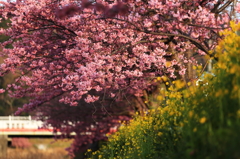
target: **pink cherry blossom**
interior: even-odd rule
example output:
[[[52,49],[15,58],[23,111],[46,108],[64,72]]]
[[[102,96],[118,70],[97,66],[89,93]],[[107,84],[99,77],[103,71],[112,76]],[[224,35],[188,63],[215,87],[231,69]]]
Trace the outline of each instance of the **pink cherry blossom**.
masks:
[[[4,93],[6,91],[4,89],[0,89],[0,93]]]

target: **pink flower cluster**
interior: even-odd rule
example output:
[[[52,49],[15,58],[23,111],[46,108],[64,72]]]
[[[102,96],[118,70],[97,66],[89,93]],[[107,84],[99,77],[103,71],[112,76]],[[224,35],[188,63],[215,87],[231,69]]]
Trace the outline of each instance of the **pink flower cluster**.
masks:
[[[80,12],[80,11],[88,8],[93,9],[96,11],[94,12],[99,12],[103,14],[105,18],[112,18],[116,16],[117,15],[126,15],[129,11],[128,5],[126,3],[122,2],[117,2],[116,4],[112,5],[110,5],[106,3],[93,2],[88,0],[82,0],[78,7],[76,4],[71,4],[58,9],[56,13],[56,15],[57,17],[62,19],[68,16],[73,16],[76,12]]]
[[[122,100],[129,96],[143,96],[143,90],[151,91],[154,85],[153,79],[167,74],[172,80],[185,75],[187,63],[197,64],[193,58],[186,56],[187,51],[206,54],[215,47],[220,37],[217,33],[222,29],[228,27],[229,17],[227,12],[222,13],[222,6],[226,6],[222,0],[170,0],[121,0],[117,1],[103,0],[92,1],[88,0],[26,0],[8,3],[3,3],[4,7],[0,7],[0,12],[4,19],[11,18],[11,26],[7,29],[1,29],[0,33],[9,36],[9,40],[1,44],[2,49],[1,56],[8,56],[0,66],[0,74],[4,75],[10,72],[20,74],[13,84],[9,85],[7,89],[11,96],[20,98],[25,97],[32,99],[20,109],[16,114],[37,109],[43,105],[56,98],[62,103],[77,107],[81,99],[90,104],[93,112],[96,101],[108,99]],[[55,119],[51,121],[56,128],[62,121]],[[81,116],[85,108],[81,111],[73,113]],[[72,126],[70,130],[77,131],[77,127]],[[12,44],[13,48],[6,48],[7,44]],[[51,116],[53,112],[47,111],[47,115]],[[68,117],[72,114],[64,113]],[[5,91],[0,89],[1,94]],[[48,110],[52,110],[50,105]]]
[[[4,93],[6,91],[4,89],[0,89],[0,93]]]

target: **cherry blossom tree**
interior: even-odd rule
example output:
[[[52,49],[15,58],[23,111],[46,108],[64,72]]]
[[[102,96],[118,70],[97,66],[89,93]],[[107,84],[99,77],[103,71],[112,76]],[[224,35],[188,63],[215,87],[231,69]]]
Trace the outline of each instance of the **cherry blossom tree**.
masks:
[[[72,132],[76,132],[76,147],[84,147],[93,141],[103,139],[110,128],[119,125],[118,120],[127,120],[133,111],[147,109],[142,99],[146,90],[152,92],[157,86],[156,77],[167,76],[171,79],[183,78],[187,70],[187,64],[197,65],[197,61],[188,53],[213,56],[209,51],[214,48],[221,37],[218,32],[223,29],[228,28],[228,24],[231,19],[225,8],[232,4],[232,0],[122,0],[116,1],[109,0],[19,0],[15,2],[1,2],[0,14],[6,19],[11,17],[11,23],[9,29],[1,29],[0,33],[11,37],[0,46],[4,48],[0,55],[7,57],[0,66],[0,71],[2,76],[10,72],[18,74],[18,78],[5,89],[14,98],[28,97],[30,101],[15,113],[37,110],[40,115],[48,117],[46,122],[62,132],[66,136]],[[7,44],[12,44],[13,48],[6,48]],[[133,99],[138,102],[132,103]]]

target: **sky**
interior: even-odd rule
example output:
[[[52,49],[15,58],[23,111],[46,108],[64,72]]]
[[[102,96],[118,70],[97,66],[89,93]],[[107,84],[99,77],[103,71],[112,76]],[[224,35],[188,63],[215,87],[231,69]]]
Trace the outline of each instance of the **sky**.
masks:
[[[7,0],[0,0],[0,2],[3,1],[3,2],[7,2]],[[12,0],[10,1],[15,2],[17,0]],[[0,6],[2,5],[1,3]]]
[[[0,0],[0,1],[7,2],[7,0]],[[17,0],[10,0],[14,2]]]

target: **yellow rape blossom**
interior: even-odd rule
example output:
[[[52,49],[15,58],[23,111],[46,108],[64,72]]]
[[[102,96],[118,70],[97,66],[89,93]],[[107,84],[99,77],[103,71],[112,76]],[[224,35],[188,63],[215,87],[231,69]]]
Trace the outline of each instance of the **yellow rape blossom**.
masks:
[[[165,76],[163,76],[161,77],[164,82],[165,82],[169,79]]]
[[[202,117],[199,121],[201,124],[205,123],[207,119],[206,117]]]
[[[164,134],[162,132],[158,132],[158,136],[162,136]]]
[[[218,90],[215,94],[216,97],[218,97],[222,95],[223,94],[222,90]]]
[[[175,83],[176,88],[179,89],[183,88],[185,85],[185,83],[184,82],[180,80],[176,80]]]
[[[161,77],[157,77],[157,81],[161,81]]]
[[[169,61],[168,60],[165,64],[166,67],[170,67],[171,66],[171,62]]]
[[[193,115],[193,111],[189,111],[188,116],[189,114],[189,116],[191,119]]]

